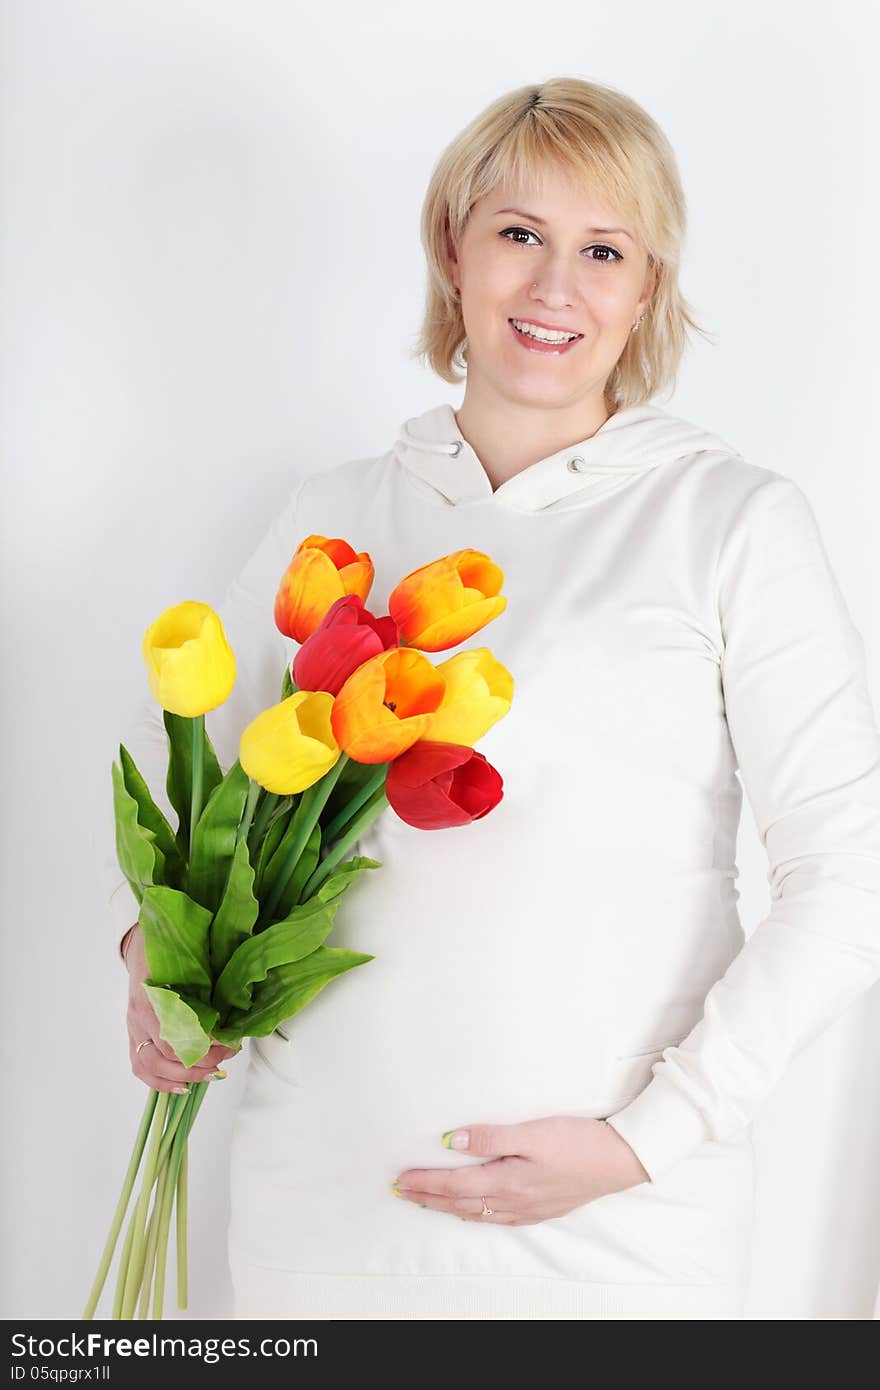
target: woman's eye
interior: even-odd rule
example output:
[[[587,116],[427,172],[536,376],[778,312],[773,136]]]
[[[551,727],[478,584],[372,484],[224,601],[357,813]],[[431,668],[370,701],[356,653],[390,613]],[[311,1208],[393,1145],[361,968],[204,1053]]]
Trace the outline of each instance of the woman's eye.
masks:
[[[602,244],[597,244],[586,249],[589,251],[597,251],[609,253],[598,258],[588,257],[598,264],[611,264],[623,260],[623,256],[615,248]],[[536,234],[522,227],[514,227],[503,230],[501,235],[519,246],[527,243],[520,241],[514,241],[514,235],[519,234],[525,237],[536,237]]]

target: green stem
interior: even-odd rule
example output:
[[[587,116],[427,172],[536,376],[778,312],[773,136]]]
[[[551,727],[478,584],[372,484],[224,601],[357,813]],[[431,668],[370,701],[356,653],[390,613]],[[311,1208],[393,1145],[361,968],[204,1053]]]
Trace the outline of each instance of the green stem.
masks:
[[[169,1092],[161,1091],[157,1100],[151,1130],[149,1147],[145,1164],[142,1189],[134,1215],[134,1234],[127,1268],[122,1306],[122,1319],[129,1320],[132,1316],[140,1284],[145,1250],[145,1234],[146,1219],[150,1196],[155,1179],[158,1154],[162,1130],[169,1102]]]
[[[135,1218],[136,1210],[132,1210],[120,1258],[117,1274],[117,1281],[111,1315],[111,1320],[120,1320],[122,1315],[123,1302],[128,1270],[130,1262],[136,1224]]]
[[[201,813],[203,793],[204,733],[206,717],[202,714],[192,718],[192,782],[189,851],[192,857],[195,829]]]
[[[265,795],[261,804],[248,839],[249,849],[252,853],[260,841],[272,812],[280,798],[278,794],[265,791]]]
[[[187,1227],[188,1205],[188,1162],[189,1146],[188,1139],[184,1142],[176,1192],[176,1243],[177,1265],[177,1287],[178,1309],[182,1310],[187,1307]]]
[[[262,790],[261,785],[252,778],[249,778],[249,786],[247,799],[242,818],[237,831],[236,845],[247,836],[252,820],[256,803]]]
[[[389,804],[383,784],[373,795],[361,812],[353,819],[345,833],[318,865],[299,893],[299,901],[303,903],[310,899],[330,872],[344,857],[350,848],[387,807]]]
[[[188,1220],[188,1200],[187,1196],[189,1156],[189,1137],[200,1107],[207,1092],[207,1084],[198,1090],[187,1120],[187,1128],[182,1151],[181,1174],[178,1178],[177,1197],[177,1223],[176,1234],[178,1265],[178,1309],[185,1309],[187,1305],[188,1265],[187,1242]]]
[[[174,1136],[182,1120],[190,1095],[189,1091],[184,1095],[172,1094],[157,1161],[156,1193],[147,1230],[145,1264],[140,1286],[139,1318],[146,1318],[148,1314],[150,1287],[152,1281],[159,1224],[159,1217],[163,1204],[168,1174],[168,1161]]]
[[[389,763],[382,763],[359,791],[322,830],[322,842],[326,845],[331,844],[340,834],[354,815],[370,798],[380,785],[383,785],[386,779]]]
[[[191,1127],[210,1082],[199,1082],[193,1084],[183,1118],[175,1136],[168,1168],[168,1176],[159,1221],[156,1257],[156,1273],[154,1293],[153,1320],[160,1320],[163,1315],[165,1270],[171,1211],[176,1190],[183,1148],[186,1144]]]
[[[304,847],[308,841],[321,812],[349,758],[345,752],[341,752],[335,764],[326,774],[303,793],[303,798],[308,797],[307,808],[298,832],[281,869],[265,909],[260,915],[263,921],[270,920],[291,879]]]
[[[90,1321],[93,1317],[106,1279],[135,1180],[152,1121],[159,1093],[151,1088],[148,1095],[137,1136],[102,1256],[82,1319]]]
[[[140,1289],[140,1300],[138,1312],[139,1319],[146,1319],[148,1315],[151,1283],[152,1283],[158,1232],[158,1215],[162,1207],[167,1178],[167,1166],[161,1170],[158,1177],[152,1211],[147,1230],[145,1260]]]
[[[123,1315],[124,1298],[131,1264],[131,1257],[137,1226],[137,1219],[139,1203],[135,1202],[129,1218],[129,1222],[118,1266],[116,1287],[111,1316],[115,1320],[121,1319]],[[154,1132],[163,1130],[161,1123],[156,1124],[155,1111],[155,1106],[153,1123],[155,1127]],[[156,1105],[162,1092],[156,1091]]]
[[[173,1139],[187,1105],[190,1092],[189,1090],[183,1094],[171,1093],[168,1115],[157,1158],[157,1175],[166,1165]]]

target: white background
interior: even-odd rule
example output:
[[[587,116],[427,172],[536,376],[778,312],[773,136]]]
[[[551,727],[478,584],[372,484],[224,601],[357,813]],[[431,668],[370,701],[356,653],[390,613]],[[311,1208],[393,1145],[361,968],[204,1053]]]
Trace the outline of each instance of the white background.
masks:
[[[663,127],[678,155],[691,214],[682,289],[717,347],[696,338],[667,409],[717,431],[752,461],[797,479],[814,505],[830,558],[866,646],[875,708],[880,702],[878,383],[876,14],[867,3],[565,3],[326,4],[260,0],[21,0],[3,5],[2,265],[3,477],[2,1050],[2,1317],[79,1318],[91,1284],[147,1093],[130,1071],[125,1020],[127,977],[116,954],[91,827],[106,817],[119,735],[147,690],[139,639],[159,611],[187,596],[216,604],[300,475],[347,458],[385,452],[403,418],[463,394],[406,357],[419,323],[425,277],[417,222],[433,161],[463,125],[503,90],[565,74],[614,86],[638,100]],[[759,1319],[871,1318],[880,1271],[880,997],[876,987],[796,1060],[758,1116],[759,1204],[749,1317]],[[227,1317],[232,1309],[225,1258],[227,1136],[243,1074],[233,1063],[202,1106],[190,1152],[190,1316]],[[740,841],[740,912],[747,935],[767,909],[766,861],[746,802]],[[170,1271],[166,1317],[177,1317]]]

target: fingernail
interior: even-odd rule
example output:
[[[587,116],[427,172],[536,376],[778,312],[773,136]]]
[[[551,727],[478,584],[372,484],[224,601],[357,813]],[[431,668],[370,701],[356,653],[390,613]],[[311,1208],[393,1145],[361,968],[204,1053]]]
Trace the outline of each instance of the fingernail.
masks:
[[[226,1079],[227,1074],[223,1069],[218,1069],[210,1074],[211,1079]]]
[[[423,1203],[421,1203],[418,1205],[422,1208],[426,1208],[427,1204]]]
[[[393,1195],[397,1196],[402,1198],[402,1193],[398,1189],[396,1181],[390,1185],[390,1189]]]
[[[176,1094],[188,1094],[188,1085],[184,1085],[182,1086],[174,1087],[173,1089]]]
[[[444,1133],[441,1142],[446,1148],[467,1149],[469,1142],[469,1134],[467,1130],[451,1130]]]

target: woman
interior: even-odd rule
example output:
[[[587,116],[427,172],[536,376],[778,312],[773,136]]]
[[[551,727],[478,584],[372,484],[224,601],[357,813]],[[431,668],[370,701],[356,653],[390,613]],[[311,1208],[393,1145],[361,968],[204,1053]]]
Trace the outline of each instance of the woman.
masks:
[[[424,562],[465,546],[487,552],[505,573],[506,612],[478,637],[516,677],[514,705],[479,744],[504,777],[504,798],[492,814],[466,828],[423,833],[386,812],[357,846],[382,864],[339,908],[332,943],[374,954],[366,968],[345,974],[271,1037],[253,1040],[232,1142],[229,1251],[238,1318],[741,1318],[747,1283],[755,1174],[750,1121],[792,1058],[880,974],[880,746],[867,689],[863,645],[831,571],[808,499],[793,480],[744,459],[719,437],[648,402],[673,383],[690,319],[676,280],[686,209],[673,154],[653,119],[623,94],[567,77],[503,95],[459,134],[435,167],[424,204],[422,233],[431,277],[419,353],[451,384],[456,360],[467,366],[464,399],[407,419],[386,455],[344,462],[303,478],[219,609],[241,673],[231,699],[207,720],[222,766],[234,761],[242,728],[276,697],[291,646],[273,626],[273,595],[297,543],[310,533],[344,537],[377,565],[369,607],[380,615],[397,580]],[[128,944],[131,1066],[143,1081],[163,1089],[203,1074],[228,1048],[186,1071],[163,1044],[139,983],[147,971],[137,926]],[[741,802],[738,766],[768,854],[772,908],[745,941],[737,910],[735,849]],[[166,738],[151,708],[126,743],[153,788],[163,783]],[[131,892],[115,869],[114,910],[131,923]]]

